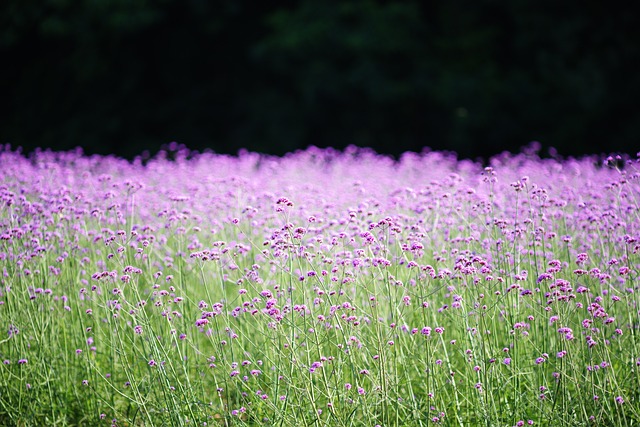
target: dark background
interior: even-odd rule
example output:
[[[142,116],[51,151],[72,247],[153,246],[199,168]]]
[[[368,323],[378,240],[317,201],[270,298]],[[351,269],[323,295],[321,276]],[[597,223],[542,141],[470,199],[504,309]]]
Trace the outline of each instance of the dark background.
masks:
[[[640,74],[638,66],[640,39],[634,12],[606,2],[583,0],[436,1],[312,0],[269,2],[185,0],[4,0],[0,8],[0,141],[28,151],[38,147],[67,150],[81,145],[86,153],[111,153],[131,158],[146,150],[153,154],[163,145],[175,140],[193,149],[235,154],[241,148],[278,155],[311,145],[341,148],[352,144],[395,155],[408,150],[451,150],[466,158],[488,157],[504,150],[515,151],[535,140],[541,142],[545,154],[553,146],[564,156],[618,152],[634,153],[640,149]]]

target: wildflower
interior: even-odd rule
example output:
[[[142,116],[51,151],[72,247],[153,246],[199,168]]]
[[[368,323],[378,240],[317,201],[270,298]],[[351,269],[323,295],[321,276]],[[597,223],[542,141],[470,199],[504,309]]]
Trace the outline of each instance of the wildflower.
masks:
[[[195,324],[197,327],[201,327],[207,325],[209,322],[209,320],[205,318],[201,318],[203,319],[198,319],[195,323]]]

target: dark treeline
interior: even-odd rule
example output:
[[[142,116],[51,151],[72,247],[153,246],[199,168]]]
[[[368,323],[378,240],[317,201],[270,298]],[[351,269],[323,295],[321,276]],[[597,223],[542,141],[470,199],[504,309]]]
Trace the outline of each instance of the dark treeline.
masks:
[[[457,151],[461,157],[486,157],[505,150],[516,151],[534,139],[567,155],[620,151],[634,153],[640,148],[640,75],[634,65],[639,55],[640,38],[634,14],[606,2],[583,0],[437,1],[313,0],[268,2],[185,0],[46,0],[40,1],[4,0],[0,7],[1,101],[0,141],[29,151],[37,147],[70,149],[81,145],[87,153],[110,153],[131,157],[174,140],[198,151],[207,148],[223,153],[235,153],[241,148],[280,155],[309,145],[342,147],[352,144],[391,154],[428,148]]]

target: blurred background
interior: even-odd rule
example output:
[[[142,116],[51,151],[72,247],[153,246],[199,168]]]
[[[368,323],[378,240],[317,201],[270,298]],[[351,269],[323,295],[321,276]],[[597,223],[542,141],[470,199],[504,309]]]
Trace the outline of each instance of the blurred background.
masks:
[[[533,141],[540,141],[542,156],[555,149],[562,156],[619,152],[634,154],[640,149],[640,73],[636,65],[640,55],[640,29],[633,12],[598,0],[509,0],[444,1],[318,0],[249,2],[244,0],[3,0],[0,9],[0,142],[30,151],[37,147],[65,150],[81,146],[86,153],[115,154],[130,158],[146,151],[152,154],[173,140],[194,149],[236,154],[240,148],[277,155],[311,146],[342,148],[351,144],[393,155],[427,148],[457,152],[460,158],[486,158],[505,150],[516,151]]]

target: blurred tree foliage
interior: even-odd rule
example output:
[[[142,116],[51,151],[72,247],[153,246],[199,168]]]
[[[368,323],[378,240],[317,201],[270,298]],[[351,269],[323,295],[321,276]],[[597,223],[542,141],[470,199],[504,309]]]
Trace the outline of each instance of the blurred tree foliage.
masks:
[[[31,149],[38,146],[65,150],[82,145],[90,153],[114,153],[130,157],[175,139],[196,150],[208,147],[219,152],[235,152],[240,148],[279,154],[312,145],[342,147],[352,143],[392,154],[429,147],[456,151],[463,157],[489,156],[503,150],[516,150],[536,139],[566,155],[615,151],[637,152],[640,132],[640,76],[634,65],[640,54],[640,34],[632,12],[597,1],[493,0],[432,2],[415,0],[394,1],[370,0],[251,2],[244,0],[43,0],[39,2],[4,0],[0,8],[0,88],[2,92],[0,142]]]

